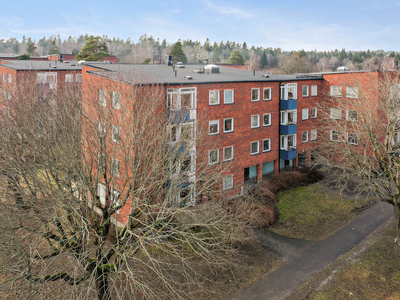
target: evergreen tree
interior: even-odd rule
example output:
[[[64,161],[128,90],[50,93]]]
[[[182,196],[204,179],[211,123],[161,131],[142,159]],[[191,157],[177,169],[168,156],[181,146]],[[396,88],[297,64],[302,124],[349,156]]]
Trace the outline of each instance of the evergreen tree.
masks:
[[[30,55],[28,54],[23,54],[19,56],[18,56],[17,60],[30,60]]]
[[[59,54],[59,48],[57,47],[56,42],[54,39],[51,43],[51,45],[50,49],[48,53],[49,55],[58,54]]]
[[[229,58],[228,59],[228,63],[231,64],[244,64],[244,60],[242,56],[238,50],[233,50]]]
[[[179,62],[186,63],[188,62],[187,58],[183,51],[182,46],[182,44],[179,39],[172,47],[170,52],[168,54],[173,56],[173,63]]]
[[[79,60],[92,61],[97,61],[101,60],[104,56],[108,56],[109,55],[108,48],[106,43],[102,41],[101,37],[99,36],[95,37],[94,35],[90,36],[86,39],[86,43],[81,50],[81,53],[75,56],[75,59],[79,61]]]
[[[149,64],[151,60],[150,58],[146,58],[143,63],[144,64]]]
[[[36,52],[34,51],[38,48],[35,45],[35,43],[31,41],[31,38],[29,38],[27,44],[27,53],[31,56]]]
[[[262,69],[267,67],[268,63],[266,53],[266,51],[263,51],[261,58],[260,65]]]

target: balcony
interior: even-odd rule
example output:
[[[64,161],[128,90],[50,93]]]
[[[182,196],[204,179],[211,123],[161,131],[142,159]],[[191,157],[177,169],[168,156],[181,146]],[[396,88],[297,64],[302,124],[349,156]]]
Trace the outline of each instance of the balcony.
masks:
[[[291,110],[297,109],[297,99],[291,99],[287,100],[283,99],[280,99],[280,109]]]
[[[296,147],[289,147],[286,149],[281,149],[280,152],[280,159],[291,160],[297,158],[297,151]]]
[[[185,110],[181,109],[183,110],[168,110],[167,113],[167,117],[170,123],[176,123],[174,124],[181,123],[186,123],[190,121],[191,119],[191,117],[190,110]]]
[[[288,123],[286,124],[280,124],[280,134],[285,135],[289,135],[296,134],[297,132],[297,126],[296,124]]]

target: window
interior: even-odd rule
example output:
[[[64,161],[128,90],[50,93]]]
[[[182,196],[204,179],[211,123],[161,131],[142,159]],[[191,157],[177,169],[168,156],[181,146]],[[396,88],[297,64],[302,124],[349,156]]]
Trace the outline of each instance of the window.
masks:
[[[332,130],[331,133],[330,139],[333,141],[340,141],[341,132]]]
[[[340,86],[330,86],[330,96],[335,97],[342,97],[342,87]]]
[[[119,126],[116,126],[112,125],[112,141],[115,142],[119,142],[120,140],[120,130]]]
[[[214,121],[209,121],[209,135],[212,135],[219,134],[219,120],[212,120]]]
[[[82,74],[77,74],[76,77],[76,82],[82,82]]]
[[[181,107],[179,107],[178,96],[178,89],[168,89],[168,105],[170,110],[177,110]]]
[[[271,88],[264,88],[263,93],[263,100],[271,100]]]
[[[302,89],[302,96],[304,97],[308,97],[309,95],[309,86],[303,86]]]
[[[267,140],[263,140],[263,152],[266,152],[271,150],[271,140],[269,139],[265,139]]]
[[[180,165],[180,170],[183,172],[188,172],[192,171],[192,159],[191,155],[186,155]]]
[[[233,175],[227,175],[229,176],[224,176],[223,181],[223,190],[227,190],[233,188]]]
[[[290,83],[282,85],[281,86],[281,99],[286,100],[297,99],[297,83]]]
[[[116,109],[120,109],[121,107],[122,102],[121,99],[121,93],[119,92],[113,92],[112,95],[112,107]]]
[[[311,108],[311,118],[316,118],[317,116],[317,108]]]
[[[394,135],[393,139],[393,143],[397,144],[400,143],[400,136],[399,132],[395,132]]]
[[[193,105],[192,104],[192,93],[181,93],[181,107],[185,109],[192,109]]]
[[[234,123],[233,118],[228,118],[230,119],[224,119],[224,133],[226,133],[233,132],[234,128],[233,129]]]
[[[99,105],[102,106],[106,106],[106,91],[104,90],[99,90]]]
[[[308,118],[308,108],[304,108],[303,110],[302,108],[302,120],[307,120]]]
[[[219,149],[214,149],[216,150],[210,150],[209,153],[209,164],[215,164],[219,162]]]
[[[111,167],[111,171],[113,175],[118,175],[120,171],[120,161],[116,159],[112,158]]]
[[[252,89],[251,92],[251,101],[259,101],[260,99],[260,89],[258,88],[254,89]]]
[[[7,74],[5,73],[3,73],[3,82],[6,82],[7,80]]]
[[[338,108],[331,108],[330,111],[330,115],[331,119],[341,119],[342,117],[342,110]]]
[[[98,161],[98,166],[101,172],[104,172],[106,168],[106,156],[103,154],[99,154]]]
[[[358,98],[358,87],[346,87],[346,94],[347,98]]]
[[[312,129],[311,132],[311,141],[313,141],[317,140],[317,129]]]
[[[103,183],[99,183],[98,186],[97,193],[99,197],[101,204],[105,205],[106,192],[105,191],[105,185]]]
[[[226,104],[230,104],[234,103],[234,90],[225,90],[224,93],[224,103]]]
[[[358,144],[358,138],[357,134],[353,133],[348,133],[347,136],[347,141],[349,144],[356,145]]]
[[[271,113],[266,113],[268,114],[263,114],[263,126],[270,126],[271,124]]]
[[[194,128],[193,124],[189,124],[191,123],[187,124],[182,124],[181,126],[180,139],[184,140],[185,141],[190,141],[194,139]]]
[[[224,161],[228,161],[233,159],[233,146],[229,146],[231,147],[227,147],[223,149],[223,159]]]
[[[281,116],[281,124],[284,125],[289,125],[296,124],[297,120],[297,110],[284,110],[280,112]]]
[[[346,116],[346,120],[351,121],[358,121],[358,111],[354,110],[349,110],[348,112],[347,110]]]
[[[8,74],[8,82],[11,83],[12,81],[12,74]]]
[[[291,134],[293,135],[281,135],[280,140],[280,149],[288,151],[295,150],[296,148],[296,134]]]
[[[308,142],[308,131],[304,131],[303,133],[302,131],[302,141],[303,143]]]
[[[312,85],[311,88],[311,96],[317,96],[317,85]]]
[[[254,155],[259,153],[259,143],[257,140],[256,142],[252,142],[251,145],[251,155]]]
[[[218,105],[220,102],[220,93],[217,89],[216,91],[209,91],[209,105]]]
[[[102,122],[99,122],[98,126],[99,134],[100,137],[105,137],[106,135],[106,124]]]
[[[259,120],[260,122],[259,117],[259,115],[254,115],[252,116],[251,117],[251,128],[258,128],[260,125]]]
[[[65,77],[65,82],[73,82],[73,74],[66,74]]]
[[[177,125],[170,125],[169,128],[169,142],[176,142],[177,140]]]

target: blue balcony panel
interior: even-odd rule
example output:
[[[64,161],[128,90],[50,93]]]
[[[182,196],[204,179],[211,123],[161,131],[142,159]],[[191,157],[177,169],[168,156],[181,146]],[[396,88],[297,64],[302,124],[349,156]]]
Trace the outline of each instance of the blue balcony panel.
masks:
[[[287,135],[296,134],[297,132],[297,125],[295,124],[291,125],[280,125],[280,134]]]
[[[293,149],[295,150],[286,151],[288,150],[280,150],[280,159],[291,160],[297,158],[297,149]]]
[[[174,124],[181,123],[185,123],[190,121],[190,110],[178,110],[176,111],[172,110],[168,110],[167,113],[168,121],[171,123],[176,123]]]
[[[297,101],[296,99],[286,100],[281,99],[280,102],[280,109],[284,109],[288,110],[297,109]]]

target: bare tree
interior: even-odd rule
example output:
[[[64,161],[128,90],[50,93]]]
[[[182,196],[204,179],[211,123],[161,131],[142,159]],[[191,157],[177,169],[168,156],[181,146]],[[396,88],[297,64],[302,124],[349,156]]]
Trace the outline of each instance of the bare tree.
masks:
[[[279,61],[279,67],[283,73],[287,74],[302,73],[306,73],[311,72],[314,70],[312,65],[310,61],[305,57],[301,56],[298,52],[286,57]]]
[[[237,254],[235,245],[245,239],[245,218],[228,213],[220,202],[212,201],[202,205],[192,206],[212,193],[216,199],[220,198],[224,171],[220,165],[209,165],[207,147],[202,138],[204,131],[200,122],[192,120],[190,112],[194,97],[193,90],[168,89],[169,108],[165,106],[166,88],[162,85],[136,85],[124,83],[130,80],[117,76],[111,80],[100,76],[84,83],[82,99],[79,90],[54,91],[37,88],[36,83],[28,80],[2,104],[11,110],[1,115],[0,147],[2,168],[14,177],[12,188],[5,188],[0,205],[0,240],[2,252],[0,256],[0,295],[4,297],[54,299],[148,299],[196,297],[196,285],[208,280],[204,273],[199,273],[194,266],[200,262],[206,265],[212,273],[231,268]],[[14,200],[17,193],[22,196],[23,206]]]
[[[380,199],[393,205],[397,223],[399,229],[400,207],[400,134],[399,123],[400,101],[400,77],[398,72],[366,72],[362,73],[343,74],[340,81],[331,81],[333,77],[327,79],[331,85],[321,106],[321,111],[323,115],[318,137],[320,146],[318,154],[318,162],[330,169],[338,170],[341,177],[339,181],[341,189],[347,189],[350,183],[353,192],[362,192],[366,195],[374,195]],[[396,242],[399,235],[398,231]]]

